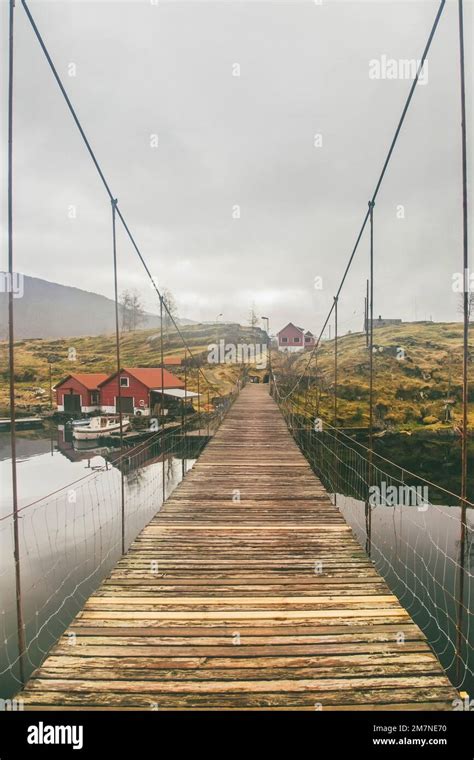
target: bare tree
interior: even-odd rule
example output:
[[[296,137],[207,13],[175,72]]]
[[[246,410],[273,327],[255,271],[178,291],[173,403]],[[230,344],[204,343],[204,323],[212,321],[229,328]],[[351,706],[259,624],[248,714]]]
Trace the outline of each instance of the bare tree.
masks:
[[[474,314],[474,291],[470,291],[468,294],[468,317],[469,323],[472,319]],[[464,294],[460,292],[457,308],[458,313],[464,315]]]
[[[139,294],[136,290],[124,290],[120,297],[120,308],[122,327],[122,331],[135,331],[146,319],[145,314]]]
[[[248,321],[250,326],[254,328],[258,325],[259,321],[259,319],[256,313],[255,307],[255,303],[252,303],[249,313],[249,317]]]
[[[178,316],[178,308],[174,297],[171,291],[167,288],[165,288],[162,293],[163,303],[164,308],[163,313],[163,321],[167,340],[169,340],[169,333],[170,329],[173,325],[173,321],[177,322]]]

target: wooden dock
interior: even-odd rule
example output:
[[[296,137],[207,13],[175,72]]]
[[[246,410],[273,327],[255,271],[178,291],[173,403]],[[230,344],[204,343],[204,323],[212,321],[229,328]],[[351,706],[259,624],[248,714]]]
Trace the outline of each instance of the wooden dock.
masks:
[[[379,575],[294,442],[266,385],[247,385],[191,471],[89,600],[21,693],[26,709],[116,709],[451,710],[456,694],[424,636]]]
[[[45,421],[40,417],[37,416],[33,417],[15,417],[15,429],[20,430],[24,430],[35,429],[43,427]],[[0,431],[9,431],[11,428],[11,418],[0,418]]]

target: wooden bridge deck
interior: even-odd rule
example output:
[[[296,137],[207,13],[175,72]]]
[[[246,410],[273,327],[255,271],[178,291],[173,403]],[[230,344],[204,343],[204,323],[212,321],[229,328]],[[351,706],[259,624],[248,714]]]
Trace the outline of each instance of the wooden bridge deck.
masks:
[[[291,437],[279,411],[264,386],[250,385],[243,391],[216,434],[190,472],[86,604],[22,692],[26,709],[262,709],[401,709],[450,709],[457,695],[422,634],[374,568]]]

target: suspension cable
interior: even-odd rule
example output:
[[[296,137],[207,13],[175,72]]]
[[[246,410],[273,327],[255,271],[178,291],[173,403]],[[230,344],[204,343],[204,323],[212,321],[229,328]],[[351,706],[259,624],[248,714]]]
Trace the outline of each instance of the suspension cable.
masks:
[[[21,0],[24,9],[56,81],[92,160],[111,202],[116,204],[116,213],[121,221],[129,239],[143,266],[153,288],[160,300],[162,295],[152,275],[144,257],[132,234],[123,214],[120,209],[95,153],[88,139],[75,109],[69,97],[40,32],[25,0]],[[188,350],[191,356],[194,356],[176,322],[165,298],[162,303],[175,329],[181,340]],[[211,387],[222,397],[218,387],[214,384],[208,381],[203,372],[202,373],[207,385]]]
[[[441,0],[439,7],[437,12],[420,60],[415,77],[411,86],[400,117],[393,137],[371,198],[371,203],[375,203],[375,201],[380,189],[397,142],[409,108],[422,70],[424,65],[447,0]],[[370,206],[366,212],[360,229],[338,288],[335,297],[339,297],[359,246],[361,239],[370,216]],[[299,385],[303,377],[306,373],[317,350],[325,330],[328,324],[335,307],[335,301],[333,300],[314,347],[311,352],[308,361],[303,370],[299,378],[293,387],[289,392],[291,394]]]

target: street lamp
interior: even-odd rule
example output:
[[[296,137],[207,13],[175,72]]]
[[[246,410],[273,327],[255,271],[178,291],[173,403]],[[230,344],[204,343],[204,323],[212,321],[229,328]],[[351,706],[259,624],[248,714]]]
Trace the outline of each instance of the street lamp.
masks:
[[[54,360],[54,357],[48,355],[47,359],[49,367],[49,409],[52,410],[53,408],[53,397],[52,376],[52,364]]]
[[[217,350],[219,350],[218,347],[218,342],[219,344],[218,337],[218,324],[219,317],[222,317],[223,315],[224,314],[220,313],[216,315],[216,342]]]
[[[265,316],[261,316],[262,320],[266,321],[267,344],[268,350],[269,365],[270,381],[271,383],[271,375],[272,371],[271,364],[271,342],[269,330],[269,317]]]

